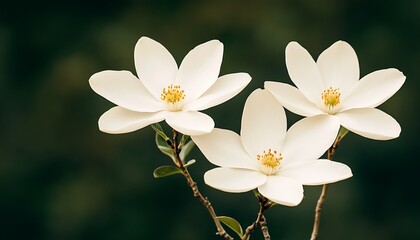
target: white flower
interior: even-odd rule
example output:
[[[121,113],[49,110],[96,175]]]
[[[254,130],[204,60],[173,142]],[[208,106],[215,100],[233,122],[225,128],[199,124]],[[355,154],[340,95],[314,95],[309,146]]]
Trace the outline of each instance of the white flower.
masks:
[[[217,40],[208,41],[194,48],[186,55],[178,69],[177,63],[167,49],[159,43],[147,37],[141,37],[135,47],[134,54],[135,66],[139,79],[128,71],[104,71],[93,74],[89,80],[90,85],[95,92],[117,105],[102,115],[99,120],[99,127],[101,131],[115,134],[131,132],[142,128],[148,125],[165,120],[174,129],[184,134],[193,135],[208,133],[214,128],[214,122],[212,118],[200,111],[225,102],[237,94],[250,82],[251,78],[247,73],[237,73],[225,75],[218,78],[223,55],[223,44]]]
[[[257,188],[262,195],[273,201],[283,205],[294,206],[300,203],[303,197],[303,185],[319,185],[343,180],[352,176],[350,168],[344,164],[327,160],[316,160],[332,145],[340,125],[337,118],[329,118],[324,115],[304,119],[296,123],[286,132],[286,116],[283,108],[267,90],[256,89],[248,98],[245,104],[242,119],[241,136],[232,131],[215,128],[210,134],[191,137],[209,161],[214,164],[220,166],[205,173],[204,180],[210,186],[223,191],[236,193],[248,191]]]
[[[382,111],[375,108],[392,96],[404,83],[405,77],[399,70],[392,68],[372,72],[359,80],[359,65],[357,55],[351,46],[343,41],[338,41],[321,53],[316,63],[306,50],[296,42],[290,42],[286,48],[286,63],[290,78],[299,89],[284,83],[272,82],[265,82],[265,88],[269,90],[286,109],[303,116],[313,116],[321,114],[325,114],[331,117],[336,116],[340,121],[341,125],[351,131],[368,138],[380,140],[386,140],[398,137],[401,131],[400,126],[396,120]]]

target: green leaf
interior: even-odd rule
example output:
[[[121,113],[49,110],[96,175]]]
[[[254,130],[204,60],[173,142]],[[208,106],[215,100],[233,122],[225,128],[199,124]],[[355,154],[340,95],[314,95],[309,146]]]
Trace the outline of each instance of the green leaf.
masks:
[[[180,138],[179,146],[183,146],[187,141],[189,138],[189,136],[187,135],[182,135],[181,140]]]
[[[195,159],[191,159],[193,160],[189,160],[185,165],[184,163],[184,167],[187,167],[195,163],[197,161]]]
[[[190,141],[184,145],[183,146],[180,151],[179,156],[182,161],[184,161],[186,157],[191,151],[194,148],[195,144],[193,141]]]
[[[339,131],[338,135],[340,138],[340,139],[344,138],[349,131],[349,130],[344,127],[341,126]]]
[[[157,147],[158,147],[161,152],[170,157],[172,158],[170,159],[174,159],[174,154],[172,149],[162,137],[157,133],[156,134],[155,139]]]
[[[169,139],[165,133],[164,132],[160,124],[158,123],[154,123],[156,124],[152,124],[151,127],[155,130],[158,135],[159,133],[159,137],[160,135],[161,137],[165,142]]]
[[[238,236],[242,238],[243,235],[243,231],[241,226],[239,222],[233,218],[226,216],[218,216],[217,219],[235,232]]]
[[[177,167],[173,166],[160,166],[154,170],[153,175],[155,178],[159,178],[168,176],[176,174],[182,174],[182,170]]]

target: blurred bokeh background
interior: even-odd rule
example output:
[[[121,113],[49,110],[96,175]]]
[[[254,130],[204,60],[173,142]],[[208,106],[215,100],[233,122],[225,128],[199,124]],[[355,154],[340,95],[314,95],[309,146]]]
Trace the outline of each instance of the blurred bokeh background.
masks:
[[[402,127],[401,137],[385,142],[369,140],[351,133],[344,139],[336,154],[336,159],[352,167],[354,178],[331,185],[322,216],[320,235],[321,240],[346,239],[386,240],[391,239],[420,239],[420,216],[418,174],[420,165],[418,157],[420,81],[418,72],[420,60],[420,0],[383,1],[288,0],[276,1],[138,1],[130,0],[108,1],[9,1],[1,4],[0,14],[0,239],[184,239],[216,239],[214,226],[205,209],[193,196],[181,175],[155,180],[151,174],[156,167],[171,163],[154,145],[154,132],[150,127],[130,134],[111,135],[100,132],[97,126],[98,116],[114,105],[93,92],[88,85],[88,78],[96,72],[109,69],[135,71],[133,57],[135,42],[144,35],[163,43],[179,63],[188,51],[197,45],[211,39],[218,39],[224,43],[225,51],[221,74],[246,71],[254,78],[246,89],[229,102],[206,111],[216,121],[216,126],[239,131],[243,104],[247,96],[267,80],[290,82],[284,62],[284,47],[292,40],[298,41],[315,57],[337,40],[347,40],[358,53],[362,76],[376,70],[392,67],[400,69],[408,78],[399,93],[379,107],[398,120]],[[312,228],[313,212],[321,187],[305,187],[305,197],[301,205],[293,208],[278,206],[266,213],[272,239],[309,239]],[[212,167],[196,148],[189,156],[198,160],[191,170],[204,195],[209,196],[219,214],[235,217],[245,226],[255,219],[258,205],[252,193],[238,194],[221,193],[204,185],[201,175]],[[300,118],[288,112],[290,124]],[[262,239],[260,232],[256,230],[252,239]]]

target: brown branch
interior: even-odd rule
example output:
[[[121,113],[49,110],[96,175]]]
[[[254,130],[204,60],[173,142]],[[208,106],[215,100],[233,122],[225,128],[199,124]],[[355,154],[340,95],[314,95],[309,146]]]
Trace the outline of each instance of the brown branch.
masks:
[[[260,205],[259,212],[258,212],[256,220],[250,225],[246,228],[245,232],[241,239],[245,240],[249,239],[250,234],[259,224],[262,232],[265,240],[270,240],[270,236],[269,234],[266,220],[263,214],[265,210],[266,210],[272,206],[272,203],[266,198],[260,195],[259,194],[258,198]]]
[[[325,201],[328,184],[324,184],[322,188],[322,191],[317,203],[315,210],[315,217],[313,229],[311,237],[311,240],[316,240],[317,238],[319,229],[321,212],[324,201]]]
[[[201,203],[205,206],[213,220],[217,230],[217,235],[226,239],[227,240],[233,240],[233,239],[225,230],[221,224],[208,198],[203,196],[198,189],[197,185],[192,178],[189,172],[182,161],[179,156],[180,150],[178,146],[177,139],[177,131],[173,130],[173,140],[171,146],[172,149],[174,153],[174,163],[182,170],[183,174],[186,179],[188,184],[192,191],[194,196],[195,197],[200,200]]]
[[[269,234],[268,227],[267,228],[267,223],[266,219],[264,215],[262,215],[260,220],[259,223],[262,233],[264,237],[264,240],[270,240],[271,238]]]
[[[322,207],[325,201],[327,192],[328,184],[324,184],[322,188],[322,191],[318,200],[317,203],[315,210],[315,216],[312,234],[311,235],[311,240],[317,240],[319,230]],[[333,144],[328,150],[328,160],[332,160],[338,145],[344,136],[343,134],[343,136],[339,134],[336,138]]]

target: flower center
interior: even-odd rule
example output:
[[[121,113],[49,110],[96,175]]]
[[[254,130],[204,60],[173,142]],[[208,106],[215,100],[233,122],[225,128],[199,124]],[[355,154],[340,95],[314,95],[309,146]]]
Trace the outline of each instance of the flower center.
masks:
[[[336,113],[339,109],[340,105],[340,98],[341,94],[339,90],[339,88],[334,89],[331,87],[330,87],[325,90],[324,90],[322,94],[321,94],[324,105],[323,110],[325,111],[324,112],[332,114]]]
[[[164,88],[161,95],[161,99],[165,102],[167,106],[169,111],[178,111],[182,109],[183,105],[183,101],[185,97],[184,90],[181,90],[180,86],[178,85],[174,85],[170,84],[167,88]]]
[[[262,154],[258,154],[257,157],[258,162],[259,160],[260,165],[260,169],[264,174],[268,175],[272,175],[277,172],[277,171],[280,167],[280,163],[282,159],[282,155],[275,150],[273,152],[272,149],[268,149],[268,151],[264,150]]]

